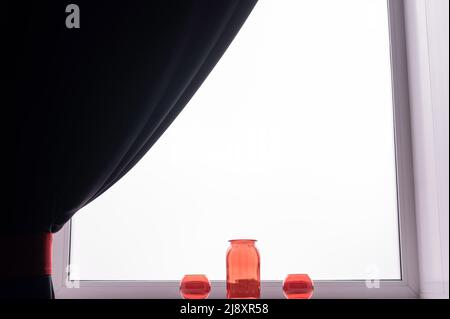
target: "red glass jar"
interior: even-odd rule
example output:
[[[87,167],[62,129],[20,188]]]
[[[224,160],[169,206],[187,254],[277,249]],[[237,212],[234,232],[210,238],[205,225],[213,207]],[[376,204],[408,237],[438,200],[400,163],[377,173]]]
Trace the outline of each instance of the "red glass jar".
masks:
[[[200,274],[198,275],[185,275],[182,280],[180,284],[180,293],[184,299],[206,299],[210,293],[211,289],[210,283],[206,276]]]
[[[309,299],[312,297],[314,288],[313,283],[310,277],[306,274],[289,274],[284,281],[283,286],[283,291],[286,298],[291,299]]]
[[[259,252],[255,245],[256,240],[248,239],[239,239],[237,240],[230,240],[230,246],[227,251],[226,259],[227,271],[227,299],[260,299],[260,257]]]

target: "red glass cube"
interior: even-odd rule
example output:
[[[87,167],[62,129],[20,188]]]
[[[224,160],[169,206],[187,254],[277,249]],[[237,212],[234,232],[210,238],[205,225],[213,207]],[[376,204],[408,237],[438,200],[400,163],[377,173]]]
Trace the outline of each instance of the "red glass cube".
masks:
[[[180,293],[184,299],[206,299],[211,291],[211,286],[209,281],[205,275],[185,275],[182,280],[180,284]]]
[[[283,286],[283,291],[286,298],[291,299],[308,299],[312,297],[314,288],[313,283],[309,276],[306,274],[289,274],[284,281]]]

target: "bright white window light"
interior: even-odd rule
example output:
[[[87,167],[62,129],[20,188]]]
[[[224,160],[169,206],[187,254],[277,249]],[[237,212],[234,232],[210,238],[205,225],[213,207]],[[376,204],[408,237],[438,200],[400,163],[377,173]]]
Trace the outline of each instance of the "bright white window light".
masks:
[[[289,273],[309,273],[314,280],[348,280],[369,278],[400,279],[399,245],[388,19],[386,2],[379,0],[262,0],[257,5],[230,47],[194,97],[168,130],[140,162],[112,188],[77,214],[73,221],[70,262],[79,270],[71,279],[86,280],[177,280],[187,273],[204,273],[214,280],[225,280],[225,254],[229,238],[255,238],[261,254],[261,277],[267,280],[281,280]]]

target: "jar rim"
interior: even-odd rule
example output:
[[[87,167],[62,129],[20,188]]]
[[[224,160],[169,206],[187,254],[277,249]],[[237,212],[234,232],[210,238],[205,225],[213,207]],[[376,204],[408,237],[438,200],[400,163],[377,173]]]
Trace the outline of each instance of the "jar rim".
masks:
[[[242,243],[251,242],[253,243],[257,241],[258,240],[252,239],[232,239],[228,241],[231,243]]]

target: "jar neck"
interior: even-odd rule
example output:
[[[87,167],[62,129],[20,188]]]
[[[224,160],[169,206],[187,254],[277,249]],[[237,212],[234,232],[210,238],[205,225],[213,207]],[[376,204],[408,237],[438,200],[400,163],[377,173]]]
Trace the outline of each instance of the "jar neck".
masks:
[[[236,239],[234,240],[229,240],[229,241],[232,246],[247,245],[254,246],[256,241],[257,240],[249,239]]]

